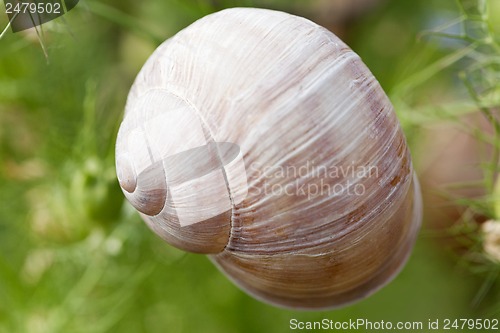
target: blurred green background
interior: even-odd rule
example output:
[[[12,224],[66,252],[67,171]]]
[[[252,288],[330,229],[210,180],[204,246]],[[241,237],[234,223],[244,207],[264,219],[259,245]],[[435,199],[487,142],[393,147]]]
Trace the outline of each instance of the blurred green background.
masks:
[[[35,29],[18,33],[6,32],[0,39],[0,333],[119,332],[290,332],[289,319],[308,321],[326,318],[338,321],[361,318],[376,321],[421,321],[463,318],[498,318],[500,312],[499,263],[482,250],[481,222],[500,217],[494,206],[498,198],[494,185],[498,172],[498,116],[500,99],[500,1],[311,0],[255,0],[241,1],[193,0],[105,1],[85,0],[65,16]],[[225,7],[250,6],[278,9],[306,17],[334,31],[361,56],[393,101],[412,149],[414,162],[421,179],[426,202],[424,225],[408,265],[394,281],[370,298],[342,309],[319,312],[299,312],[275,308],[250,298],[225,278],[203,255],[185,254],[164,243],[148,229],[123,198],[114,174],[114,143],[128,91],[143,63],[159,44],[200,17]],[[7,17],[0,12],[0,30],[8,24]]]

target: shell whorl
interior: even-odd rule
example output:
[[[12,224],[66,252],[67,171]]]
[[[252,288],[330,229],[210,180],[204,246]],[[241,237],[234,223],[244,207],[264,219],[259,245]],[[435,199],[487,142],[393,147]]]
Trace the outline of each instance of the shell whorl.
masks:
[[[312,309],[341,306],[368,295],[389,281],[405,263],[415,240],[421,219],[420,192],[405,139],[390,102],[374,77],[354,52],[332,33],[306,19],[280,12],[253,8],[233,8],[204,17],[162,44],[144,65],[129,94],[125,115],[117,140],[117,173],[124,193],[149,226],[170,244],[189,251],[211,254],[211,259],[239,286],[258,298],[281,306]]]

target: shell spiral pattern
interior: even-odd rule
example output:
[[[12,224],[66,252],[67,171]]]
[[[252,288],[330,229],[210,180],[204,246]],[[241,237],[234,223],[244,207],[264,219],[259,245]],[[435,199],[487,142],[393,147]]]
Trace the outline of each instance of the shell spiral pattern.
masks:
[[[148,60],[140,72],[130,92],[116,144],[116,165],[119,182],[126,197],[151,229],[170,244],[187,251],[208,254],[214,263],[237,285],[256,298],[279,306],[302,309],[317,309],[338,307],[365,297],[377,290],[393,278],[404,265],[414,244],[421,221],[421,197],[407,144],[391,103],[374,77],[356,54],[334,34],[306,19],[281,12],[254,8],[232,8],[204,17],[163,43]]]

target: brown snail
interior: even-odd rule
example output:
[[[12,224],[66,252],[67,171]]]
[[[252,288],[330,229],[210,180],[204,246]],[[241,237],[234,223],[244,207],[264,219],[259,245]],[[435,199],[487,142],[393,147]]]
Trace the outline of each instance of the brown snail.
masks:
[[[125,195],[151,229],[170,244],[187,251],[208,254],[215,264],[235,283],[254,297],[279,306],[304,309],[332,308],[344,305],[371,294],[395,276],[407,259],[416,238],[421,219],[420,192],[405,139],[390,102],[376,80],[356,54],[332,33],[308,20],[281,12],[254,8],[233,8],[204,17],[163,43],[144,65],[130,92],[116,144],[116,166],[119,181]]]

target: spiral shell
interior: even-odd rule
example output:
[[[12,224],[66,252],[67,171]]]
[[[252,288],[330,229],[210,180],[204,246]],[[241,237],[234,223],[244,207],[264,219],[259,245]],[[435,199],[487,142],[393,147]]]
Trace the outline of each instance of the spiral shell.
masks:
[[[407,144],[390,102],[378,83],[357,55],[332,33],[306,19],[281,12],[254,8],[233,8],[204,17],[163,43],[149,59],[140,72],[130,92],[116,144],[116,163],[118,178],[125,195],[151,229],[170,244],[188,251],[208,254],[215,264],[235,283],[254,297],[279,306],[302,309],[332,308],[344,305],[369,295],[393,278],[408,258],[421,222],[421,199]]]

